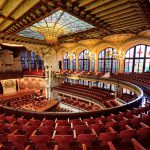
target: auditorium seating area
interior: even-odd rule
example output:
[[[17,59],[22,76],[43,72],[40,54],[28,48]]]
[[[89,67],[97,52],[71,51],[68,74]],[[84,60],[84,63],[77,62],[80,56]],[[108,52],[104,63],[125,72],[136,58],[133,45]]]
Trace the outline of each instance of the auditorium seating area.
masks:
[[[146,72],[142,73],[120,73],[116,75],[117,74],[113,74],[112,73],[111,78],[114,78],[118,80],[123,80],[137,85],[143,89],[144,93],[146,96],[150,96],[150,72]]]
[[[148,150],[150,147],[149,141],[150,133],[150,105],[148,102],[144,107],[134,108],[131,110],[127,110],[124,112],[120,112],[117,114],[111,114],[107,116],[102,115],[93,119],[92,115],[90,118],[84,118],[74,119],[70,118],[63,120],[56,119],[52,120],[49,120],[45,118],[42,120],[34,119],[36,118],[26,119],[23,115],[22,117],[10,116],[6,114],[1,114],[0,117],[0,150],[13,150],[14,148],[18,150],[42,150],[48,150],[46,149],[55,150],[70,150],[87,150],[85,149],[94,150],[100,150],[98,149],[107,150],[137,150],[136,146],[137,147],[143,147],[146,149],[137,149],[140,150]]]

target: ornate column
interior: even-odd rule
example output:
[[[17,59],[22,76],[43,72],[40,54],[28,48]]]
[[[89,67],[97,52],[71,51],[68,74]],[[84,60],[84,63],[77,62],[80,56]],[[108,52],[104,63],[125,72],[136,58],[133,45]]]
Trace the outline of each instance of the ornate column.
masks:
[[[46,97],[50,102],[50,100],[53,96],[52,91],[52,66],[46,65],[45,68],[45,73],[46,87]]]

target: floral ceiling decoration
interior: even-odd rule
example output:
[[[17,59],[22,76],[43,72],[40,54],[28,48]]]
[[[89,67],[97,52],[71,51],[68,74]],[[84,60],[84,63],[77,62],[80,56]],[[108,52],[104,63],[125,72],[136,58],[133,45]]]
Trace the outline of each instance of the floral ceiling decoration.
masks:
[[[68,35],[74,34],[79,32],[88,30],[93,28],[95,27],[91,25],[61,10],[60,10],[58,11],[57,11],[51,15],[45,18],[29,27],[26,28],[18,33],[20,35],[26,37],[34,38],[35,39],[44,40],[49,44],[55,44],[58,42],[58,38],[63,36]]]

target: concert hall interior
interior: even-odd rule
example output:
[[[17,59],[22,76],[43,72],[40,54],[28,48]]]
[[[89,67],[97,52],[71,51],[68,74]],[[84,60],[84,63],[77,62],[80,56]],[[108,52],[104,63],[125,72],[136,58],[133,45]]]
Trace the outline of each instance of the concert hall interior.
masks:
[[[0,150],[150,150],[150,0],[0,0]]]

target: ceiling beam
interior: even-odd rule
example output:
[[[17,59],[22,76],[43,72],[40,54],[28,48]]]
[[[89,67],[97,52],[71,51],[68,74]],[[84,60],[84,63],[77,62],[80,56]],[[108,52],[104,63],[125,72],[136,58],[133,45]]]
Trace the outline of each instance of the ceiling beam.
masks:
[[[116,0],[112,2],[111,2],[106,5],[103,5],[99,7],[96,9],[92,10],[93,14],[97,13],[98,11],[99,13],[99,10],[103,11],[108,9],[112,9],[110,8],[114,7],[124,4],[128,2],[128,0]],[[90,10],[88,9],[88,8],[84,10],[86,11]]]
[[[113,8],[102,11],[99,12],[95,15],[98,16],[100,17],[101,16],[111,15],[111,14],[119,12],[124,10],[131,9],[131,8],[134,9],[129,3],[121,5],[120,5],[116,7],[113,7]]]
[[[7,2],[9,0],[0,0],[0,10],[2,10],[4,6]]]
[[[0,18],[6,20],[8,20],[14,22],[16,21],[14,18],[8,17],[5,16],[0,14]]]

